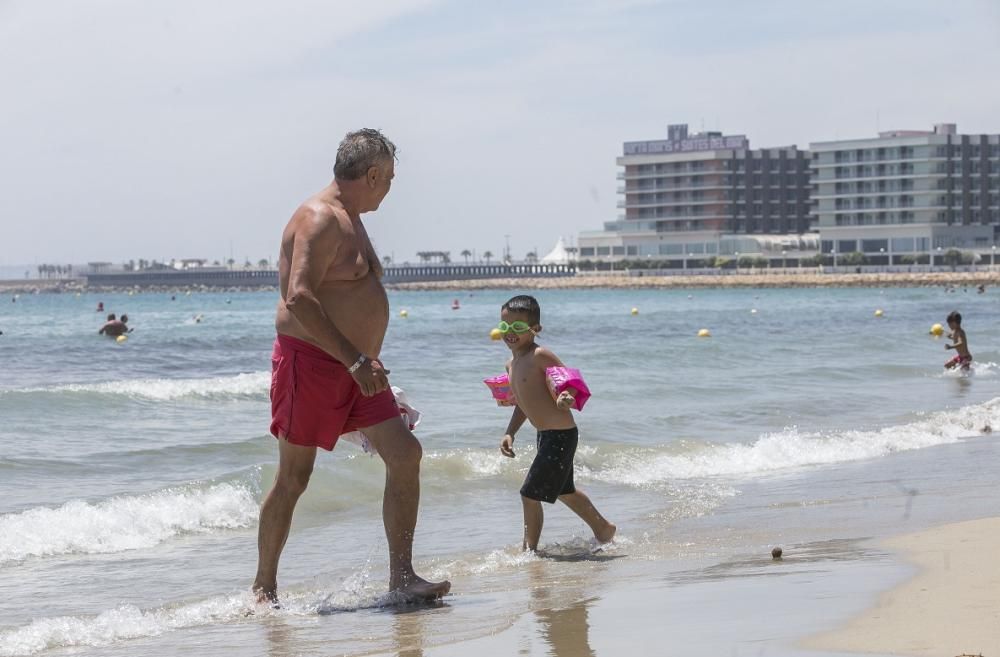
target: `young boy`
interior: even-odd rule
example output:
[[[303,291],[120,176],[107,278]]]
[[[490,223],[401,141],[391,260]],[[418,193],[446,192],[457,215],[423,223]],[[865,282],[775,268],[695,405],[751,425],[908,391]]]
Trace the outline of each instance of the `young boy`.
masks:
[[[953,343],[944,345],[946,350],[955,349],[958,354],[954,357],[945,364],[946,369],[952,369],[958,366],[964,371],[969,371],[973,358],[968,348],[966,335],[964,331],[961,327],[962,318],[960,312],[954,311],[947,316],[947,323],[952,332],[947,336]]]
[[[611,542],[617,529],[600,514],[585,494],[575,488],[573,478],[573,462],[578,441],[578,431],[571,412],[575,399],[573,390],[564,391],[554,401],[546,383],[546,367],[562,367],[561,361],[550,351],[536,344],[535,337],[541,332],[539,303],[532,296],[516,296],[502,305],[500,330],[504,332],[504,341],[513,354],[506,366],[516,405],[500,447],[501,453],[508,457],[514,458],[514,436],[527,418],[537,430],[537,453],[521,490],[524,518],[523,549],[533,551],[537,549],[543,523],[542,501],[552,504],[559,499],[587,523],[600,543]]]

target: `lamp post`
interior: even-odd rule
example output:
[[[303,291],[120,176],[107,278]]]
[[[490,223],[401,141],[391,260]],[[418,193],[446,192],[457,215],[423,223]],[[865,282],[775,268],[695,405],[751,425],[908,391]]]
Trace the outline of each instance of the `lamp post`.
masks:
[[[833,266],[835,270],[837,266],[837,253],[835,248],[831,248],[831,253],[833,260]]]
[[[783,270],[787,268],[786,258],[787,254],[787,250],[782,250],[782,268]]]
[[[885,248],[880,248],[879,251],[880,255],[880,259],[884,257],[885,252]],[[887,268],[883,270],[884,272]]]
[[[993,244],[992,249],[991,268],[995,268],[996,264],[996,257],[997,245]]]
[[[937,258],[936,261],[934,257],[934,253],[932,250],[932,260],[931,264],[933,269],[934,266],[936,266],[936,262],[940,261],[942,246],[941,248],[940,246],[936,248],[937,254]]]
[[[740,268],[739,261],[740,253],[737,251],[734,252],[735,260],[735,267],[737,275],[741,272],[740,271],[739,266]],[[997,247],[994,247],[994,260],[995,258],[995,248]]]

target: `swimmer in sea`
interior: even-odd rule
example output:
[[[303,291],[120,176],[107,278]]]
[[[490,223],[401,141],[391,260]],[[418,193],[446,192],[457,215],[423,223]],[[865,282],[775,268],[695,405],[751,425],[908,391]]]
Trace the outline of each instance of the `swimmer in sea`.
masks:
[[[973,358],[968,348],[966,332],[961,328],[962,316],[956,310],[948,315],[947,320],[948,325],[952,332],[948,336],[952,343],[944,345],[946,350],[956,349],[957,355],[945,364],[945,369],[953,369],[961,366],[961,370],[966,372],[970,370],[971,365]]]

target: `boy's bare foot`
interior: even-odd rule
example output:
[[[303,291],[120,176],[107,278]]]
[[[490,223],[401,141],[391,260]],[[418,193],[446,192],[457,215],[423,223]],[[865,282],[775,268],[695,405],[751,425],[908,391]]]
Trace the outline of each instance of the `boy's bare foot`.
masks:
[[[609,522],[608,521],[605,528],[599,532],[595,532],[595,537],[600,544],[610,543],[616,534],[617,530],[617,526]]]
[[[390,593],[402,602],[419,602],[436,600],[444,596],[450,591],[451,585],[450,581],[434,582],[429,582],[415,575],[410,575],[394,583],[390,582]]]

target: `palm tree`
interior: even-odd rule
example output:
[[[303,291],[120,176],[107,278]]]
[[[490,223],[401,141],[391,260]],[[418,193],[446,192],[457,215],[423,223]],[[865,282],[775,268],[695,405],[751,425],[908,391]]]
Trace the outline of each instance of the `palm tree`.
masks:
[[[487,264],[489,264],[491,259],[493,258],[493,256],[492,252],[487,250],[482,255],[484,259],[485,259]]]
[[[232,258],[230,258],[226,261],[228,266],[231,270],[233,268],[235,264],[235,260]]]
[[[385,267],[389,267],[392,263],[392,257],[388,255],[387,255],[383,257],[383,263]]]
[[[526,254],[525,258],[526,262],[531,263],[536,263],[538,259],[536,251],[531,251]]]
[[[471,250],[466,249],[462,251],[460,255],[465,259],[465,263],[467,266],[469,262],[469,258],[472,254]]]
[[[263,259],[263,258],[258,261],[258,267],[261,269],[267,269],[269,265],[269,263],[268,259]]]

